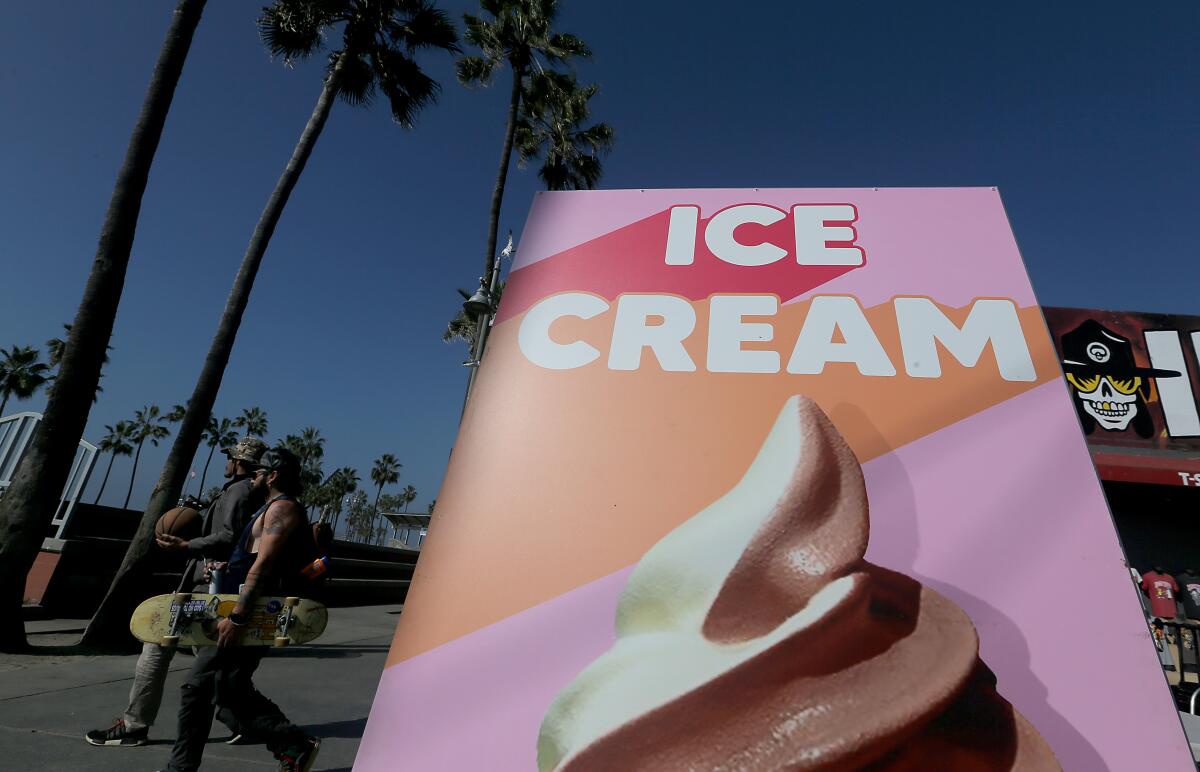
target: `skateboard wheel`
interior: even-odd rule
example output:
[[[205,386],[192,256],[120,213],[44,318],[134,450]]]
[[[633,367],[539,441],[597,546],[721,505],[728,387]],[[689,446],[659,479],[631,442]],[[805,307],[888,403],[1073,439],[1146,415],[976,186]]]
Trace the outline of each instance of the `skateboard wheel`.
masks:
[[[174,593],[172,599],[175,602],[180,603],[184,603],[190,600],[193,594],[189,593]]]
[[[280,636],[276,636],[274,640],[274,645],[277,647],[283,647],[289,645],[291,641],[290,637]]]
[[[172,648],[177,647],[180,637],[178,635],[168,635],[162,637],[160,646]]]
[[[285,597],[284,604],[285,607],[293,607],[299,605],[301,598],[293,596]]]

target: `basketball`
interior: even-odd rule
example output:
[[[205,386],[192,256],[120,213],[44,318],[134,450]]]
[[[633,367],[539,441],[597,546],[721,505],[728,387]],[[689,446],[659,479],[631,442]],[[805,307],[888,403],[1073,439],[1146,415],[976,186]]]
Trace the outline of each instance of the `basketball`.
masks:
[[[159,537],[165,534],[175,536],[184,539],[190,539],[199,536],[202,523],[200,514],[197,510],[186,507],[177,507],[166,512],[158,519],[155,525],[155,536]]]

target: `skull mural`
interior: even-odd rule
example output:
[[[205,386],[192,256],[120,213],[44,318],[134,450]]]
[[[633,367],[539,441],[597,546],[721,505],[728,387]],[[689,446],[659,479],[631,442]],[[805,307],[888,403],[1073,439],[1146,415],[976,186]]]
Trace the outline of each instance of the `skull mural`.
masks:
[[[1067,374],[1068,382],[1075,387],[1075,396],[1081,401],[1083,410],[1093,418],[1105,429],[1111,431],[1125,430],[1139,413],[1139,404],[1142,400],[1139,391],[1142,379],[1138,377],[1113,381],[1111,376],[1076,377],[1072,374]]]
[[[1091,434],[1097,425],[1107,431],[1124,431],[1131,427],[1140,437],[1147,438],[1153,434],[1154,424],[1146,403],[1150,396],[1150,378],[1177,377],[1180,372],[1138,366],[1134,358],[1132,344],[1128,339],[1106,328],[1097,321],[1089,319],[1062,336],[1063,365],[1085,432]]]

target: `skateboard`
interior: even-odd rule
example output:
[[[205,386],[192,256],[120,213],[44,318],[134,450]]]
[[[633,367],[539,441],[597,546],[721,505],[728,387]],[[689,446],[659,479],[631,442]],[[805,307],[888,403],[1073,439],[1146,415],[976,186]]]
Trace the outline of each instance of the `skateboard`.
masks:
[[[239,596],[231,594],[175,593],[156,596],[143,601],[134,611],[130,621],[130,631],[138,640],[170,647],[179,646],[217,646],[217,624],[233,611]],[[296,597],[263,597],[256,600],[241,640],[241,646],[284,646],[307,643],[322,634],[328,623],[328,610],[322,603]]]

